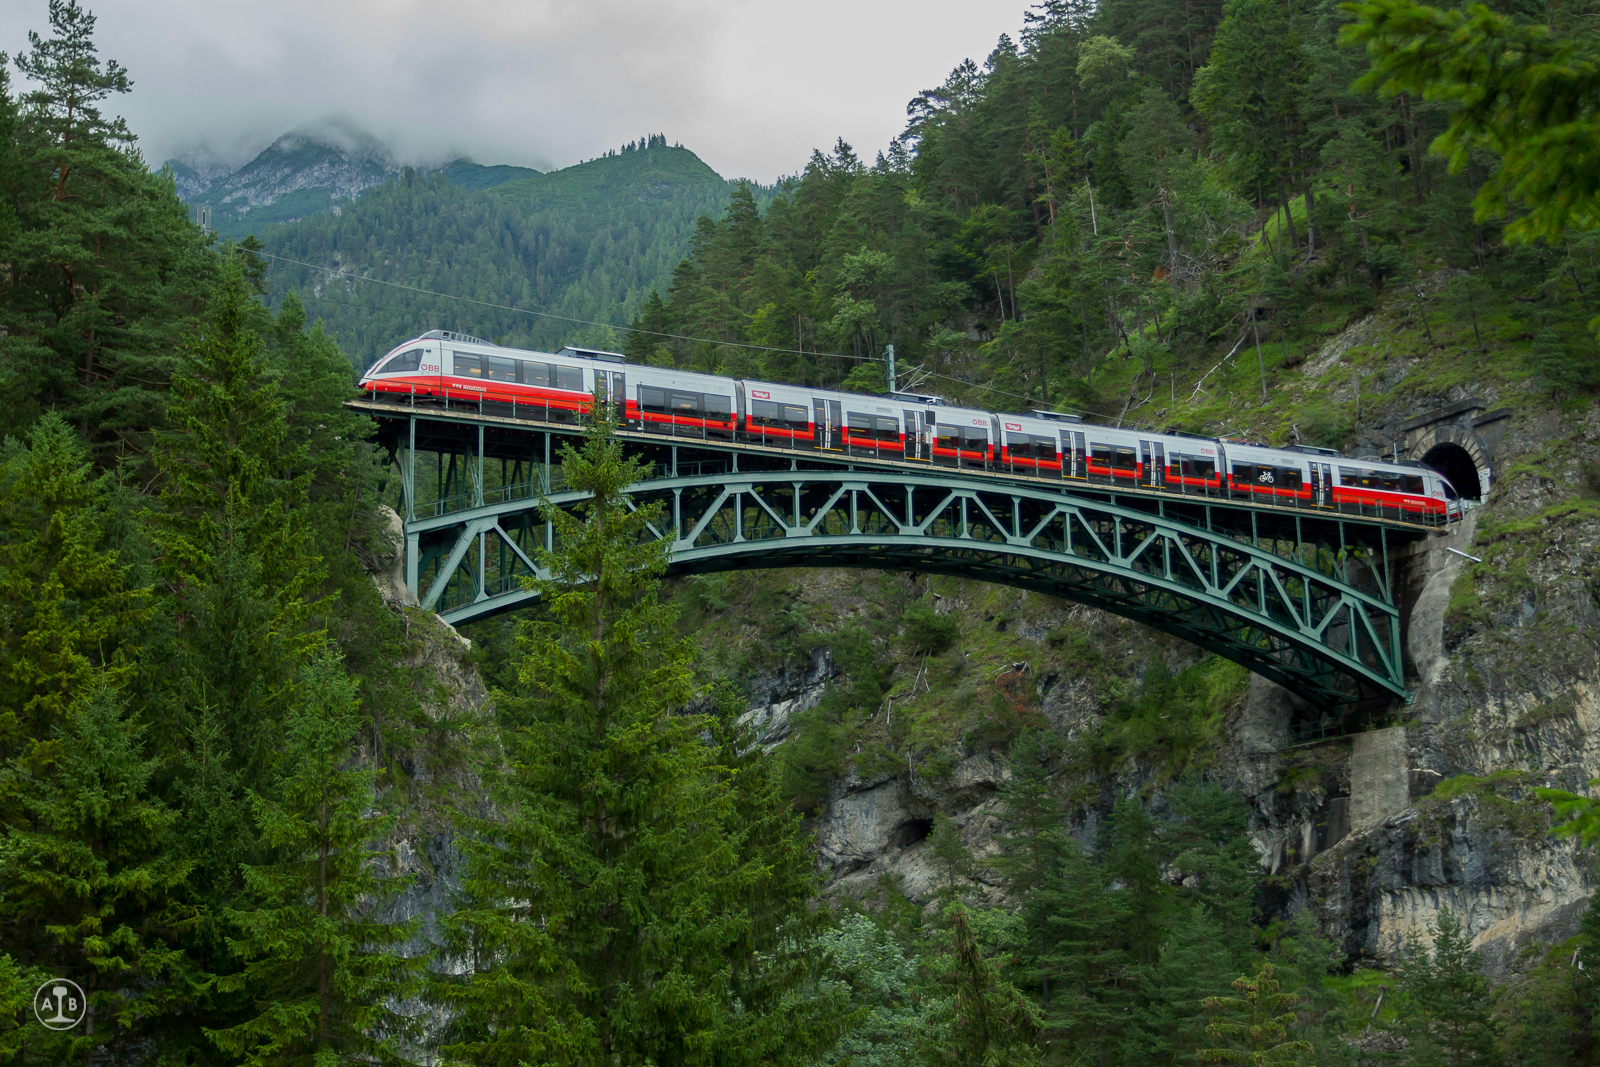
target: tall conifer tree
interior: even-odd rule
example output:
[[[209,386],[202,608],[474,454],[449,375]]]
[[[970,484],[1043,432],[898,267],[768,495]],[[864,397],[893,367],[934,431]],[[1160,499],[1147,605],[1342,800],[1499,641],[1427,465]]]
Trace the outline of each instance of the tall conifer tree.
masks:
[[[760,1062],[798,1055],[804,1044],[790,1027],[750,1025],[740,972],[751,959],[779,948],[787,919],[800,914],[811,885],[775,865],[793,859],[797,825],[772,790],[742,793],[711,733],[711,719],[685,710],[695,696],[690,648],[673,630],[673,614],[657,597],[666,548],[648,532],[659,508],[629,508],[623,491],[647,473],[638,460],[626,458],[606,416],[589,429],[583,448],[563,453],[567,486],[590,495],[572,514],[546,504],[557,549],[540,555],[542,612],[519,634],[518,686],[497,699],[503,761],[490,786],[498,818],[463,817],[469,866],[464,905],[449,921],[453,947],[470,968],[461,979],[442,982],[441,995],[458,1015],[449,1061],[510,1067],[521,1062],[600,1062],[619,1065]],[[752,835],[752,804],[765,812],[766,831]]]
[[[374,815],[376,772],[350,767],[358,754],[353,742],[362,724],[354,685],[336,654],[327,649],[310,662],[301,680],[301,699],[285,719],[281,754],[271,794],[253,793],[250,800],[263,843],[276,861],[245,868],[246,886],[262,903],[258,908],[230,911],[227,918],[238,935],[229,944],[247,963],[241,971],[217,979],[223,991],[248,995],[256,1008],[254,1017],[229,1028],[209,1032],[212,1041],[249,1067],[303,1064],[408,1063],[398,1044],[416,1034],[413,1020],[395,1009],[419,991],[422,956],[403,956],[397,949],[415,933],[415,922],[386,922],[378,916],[409,881],[379,873],[393,858],[376,845],[393,829],[395,818]]]

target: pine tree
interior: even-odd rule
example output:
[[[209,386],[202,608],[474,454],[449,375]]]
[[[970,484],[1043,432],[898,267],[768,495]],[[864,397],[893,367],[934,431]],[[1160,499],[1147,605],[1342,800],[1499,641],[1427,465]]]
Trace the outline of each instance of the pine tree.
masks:
[[[694,697],[689,646],[673,632],[673,613],[657,598],[665,547],[647,533],[657,508],[629,509],[623,491],[646,473],[637,460],[627,458],[604,417],[588,430],[583,448],[562,454],[568,487],[591,494],[572,514],[546,504],[557,548],[539,558],[549,576],[536,582],[544,608],[519,631],[518,688],[496,697],[503,762],[490,787],[499,818],[461,816],[469,862],[463,905],[448,921],[451,947],[469,967],[461,978],[441,981],[439,995],[457,1013],[447,1059],[495,1066],[537,1061],[680,1064],[757,1061],[801,1054],[805,1036],[743,1020],[738,995],[745,961],[777,949],[789,919],[801,914],[811,886],[773,866],[793,859],[794,820],[751,835],[751,804],[777,815],[776,791],[742,792],[709,737],[715,723],[683,709]]]
[[[141,452],[150,428],[159,421],[165,400],[162,387],[173,367],[173,353],[214,276],[215,260],[204,252],[204,238],[175,197],[171,180],[148,172],[123,121],[104,116],[101,104],[132,87],[125,70],[114,62],[101,62],[93,40],[95,18],[74,0],[50,0],[51,37],[30,33],[28,53],[15,57],[18,68],[36,86],[24,96],[8,160],[19,163],[15,224],[2,254],[9,265],[5,299],[0,302],[0,350],[7,354],[0,380],[0,422],[9,429],[27,426],[42,409],[58,408],[109,456],[130,440]]]
[[[239,934],[229,945],[246,964],[241,971],[218,978],[222,991],[247,994],[257,1013],[253,1019],[207,1034],[217,1045],[249,1067],[298,1064],[407,1064],[399,1043],[416,1035],[414,1022],[395,1008],[420,990],[423,957],[401,955],[397,949],[415,933],[416,922],[386,922],[378,916],[409,881],[379,874],[392,856],[373,846],[392,830],[395,818],[374,816],[376,771],[349,768],[356,755],[353,740],[362,726],[355,686],[335,654],[325,650],[306,667],[300,685],[301,699],[284,721],[281,753],[271,794],[251,793],[251,803],[263,845],[274,852],[277,862],[245,867],[246,887],[263,902],[255,909],[229,910],[226,918]]]
[[[1262,963],[1253,977],[1241,975],[1231,983],[1237,997],[1206,997],[1202,1005],[1214,1016],[1207,1028],[1207,1047],[1198,1050],[1196,1057],[1203,1063],[1242,1064],[1260,1067],[1271,1064],[1300,1064],[1303,1055],[1315,1051],[1308,1041],[1288,1038],[1296,1019],[1293,1008],[1302,999],[1296,992],[1281,992],[1273,963]]]

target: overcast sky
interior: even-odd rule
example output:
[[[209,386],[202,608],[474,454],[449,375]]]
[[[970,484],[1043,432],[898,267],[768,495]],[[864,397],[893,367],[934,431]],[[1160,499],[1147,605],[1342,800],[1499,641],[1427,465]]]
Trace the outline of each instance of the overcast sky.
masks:
[[[240,163],[290,127],[337,114],[368,128],[414,159],[466,153],[481,162],[562,168],[654,131],[691,148],[722,175],[768,181],[802,168],[813,147],[829,148],[841,135],[869,160],[903,129],[906,103],[917,91],[937,85],[965,57],[981,63],[1003,33],[1018,34],[1027,0],[561,0],[288,0],[246,3],[235,0],[85,0],[96,16],[99,53],[128,67],[136,88],[118,103],[151,163],[202,150]],[[0,0],[0,51],[22,51],[28,29],[47,30],[47,0]]]

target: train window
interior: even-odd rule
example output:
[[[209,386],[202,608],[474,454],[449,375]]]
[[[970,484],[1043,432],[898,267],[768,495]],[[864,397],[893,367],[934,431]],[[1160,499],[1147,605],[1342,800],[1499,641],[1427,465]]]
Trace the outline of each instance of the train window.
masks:
[[[803,430],[808,428],[810,424],[810,419],[807,409],[801,405],[785,404],[782,407],[784,421],[791,427]]]
[[[1009,454],[1014,457],[1044,460],[1054,460],[1057,455],[1055,441],[1050,438],[1018,433],[1007,433],[1006,443]]]
[[[544,388],[549,388],[551,383],[550,365],[539,362],[524,362],[522,366],[523,376],[522,380],[524,384]]]
[[[644,412],[666,413],[666,398],[663,390],[641,385],[638,389],[638,400],[639,406]]]
[[[894,418],[849,412],[846,415],[848,429],[853,436],[888,441],[897,441],[899,437],[899,423]]]
[[[1381,488],[1379,472],[1363,469],[1340,466],[1339,471],[1341,485],[1363,488],[1374,489]]]
[[[584,390],[582,368],[574,367],[554,366],[555,387],[562,390],[583,392]]]
[[[781,405],[770,401],[752,400],[750,404],[748,421],[752,424],[762,426],[775,426],[782,425]]]
[[[971,451],[987,451],[988,445],[988,428],[968,427],[961,428],[962,436],[962,448]]]
[[[454,356],[454,376],[463,376],[481,377],[483,372],[481,361],[478,356],[464,353],[456,352]]]
[[[705,412],[707,417],[725,420],[731,418],[732,410],[731,397],[712,394],[706,394],[702,397]]]
[[[939,449],[958,450],[961,446],[961,428],[950,426],[937,426],[935,444]]]
[[[420,348],[410,350],[395,357],[383,368],[383,373],[391,373],[414,372],[419,370],[424,351]]]
[[[1401,492],[1401,487],[1400,477],[1397,473],[1391,472],[1378,472],[1382,489],[1391,492]]]
[[[1132,448],[1123,448],[1091,442],[1091,461],[1097,465],[1123,470],[1136,470],[1137,460],[1135,452]]]
[[[1186,455],[1178,457],[1180,464],[1180,472],[1182,477],[1210,479],[1216,474],[1215,463],[1213,459]]]
[[[1280,467],[1276,469],[1276,483],[1279,488],[1298,490],[1303,486],[1303,474],[1298,468],[1288,467]]]
[[[1401,489],[1404,493],[1421,494],[1425,493],[1424,480],[1421,475],[1404,474],[1400,475]]]
[[[499,381],[516,381],[518,367],[515,361],[501,357],[485,356],[483,362],[486,377]]]
[[[1235,484],[1255,482],[1256,474],[1256,468],[1254,464],[1234,462],[1232,466],[1232,479]]]
[[[673,414],[696,416],[700,414],[700,396],[696,394],[677,392],[671,392],[670,397],[670,406]]]

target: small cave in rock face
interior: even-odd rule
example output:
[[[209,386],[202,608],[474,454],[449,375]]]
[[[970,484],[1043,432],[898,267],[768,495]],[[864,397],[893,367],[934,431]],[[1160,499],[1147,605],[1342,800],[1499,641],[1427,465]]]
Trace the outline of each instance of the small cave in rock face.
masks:
[[[890,845],[897,848],[904,848],[922,841],[926,839],[931,831],[933,821],[929,819],[912,819],[901,823],[896,826],[891,836]]]
[[[1453,443],[1440,443],[1427,451],[1421,458],[1422,462],[1445,476],[1462,498],[1473,500],[1480,499],[1481,491],[1479,478],[1475,463],[1465,448]]]

